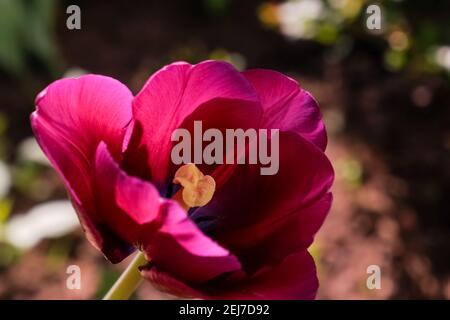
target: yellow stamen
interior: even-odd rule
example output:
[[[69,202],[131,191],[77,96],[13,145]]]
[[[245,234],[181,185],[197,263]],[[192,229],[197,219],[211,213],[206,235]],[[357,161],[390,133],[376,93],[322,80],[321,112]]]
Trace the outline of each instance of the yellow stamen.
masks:
[[[212,198],[216,187],[215,181],[211,176],[207,175],[206,176],[197,168],[195,164],[190,163],[180,167],[175,174],[173,181],[173,183],[182,185],[182,187],[173,197],[186,211],[193,207],[200,207],[206,205]]]

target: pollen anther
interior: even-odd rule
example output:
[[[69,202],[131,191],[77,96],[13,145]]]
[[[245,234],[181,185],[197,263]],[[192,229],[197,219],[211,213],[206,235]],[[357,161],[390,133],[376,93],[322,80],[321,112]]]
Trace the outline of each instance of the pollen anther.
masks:
[[[182,188],[172,197],[177,201],[187,210],[193,207],[198,207],[205,206],[212,198],[216,187],[215,181],[211,176],[207,175],[206,176],[199,170],[195,164],[190,163],[180,167],[176,172],[173,181],[176,184],[180,184]]]

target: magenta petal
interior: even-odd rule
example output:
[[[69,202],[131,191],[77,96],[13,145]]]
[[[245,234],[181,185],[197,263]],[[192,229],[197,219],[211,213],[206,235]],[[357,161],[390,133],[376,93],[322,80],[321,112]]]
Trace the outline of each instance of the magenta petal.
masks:
[[[32,128],[41,147],[62,178],[76,208],[83,227],[86,232],[91,243],[104,252],[111,261],[118,261],[124,258],[129,252],[128,246],[105,229],[95,206],[92,179],[96,149],[100,141],[104,141],[110,146],[114,156],[119,158],[126,126],[131,120],[131,112],[132,94],[125,86],[116,80],[108,77],[93,75],[89,75],[74,79],[64,79],[54,82],[39,94],[36,100],[36,111],[31,115]]]
[[[191,283],[202,282],[228,272],[242,268],[236,257],[232,256],[228,251],[206,236],[202,232],[190,219],[187,214],[175,201],[161,199],[157,190],[151,183],[126,175],[114,161],[107,150],[106,145],[102,144],[98,147],[96,176],[98,182],[97,187],[102,190],[99,199],[104,217],[109,227],[129,243],[133,243],[145,252],[152,264],[175,276]]]
[[[150,258],[152,263],[158,267],[176,278],[180,279],[189,283],[200,283],[212,279],[225,273],[241,269],[239,261],[225,249],[204,234],[190,219],[187,214],[176,202],[169,200],[164,203],[161,209],[159,219],[161,226],[155,235],[144,249]]]
[[[112,230],[128,243],[132,243],[142,249],[150,259],[151,263],[177,277],[189,282],[199,282],[208,280],[224,273],[240,269],[240,265],[237,259],[226,250],[202,233],[190,219],[187,214],[176,202],[160,198],[158,191],[151,183],[129,176],[117,165],[103,143],[98,147],[96,167],[97,188],[102,191],[99,195],[102,217],[108,226]]]
[[[140,152],[138,158],[144,159],[150,168],[152,181],[161,189],[166,182],[171,146],[170,138],[174,130],[191,114],[200,106],[214,99],[225,99],[245,102],[240,107],[245,114],[245,108],[252,107],[249,102],[260,107],[255,91],[244,77],[228,63],[213,61],[206,61],[196,65],[180,62],[169,65],[152,75],[135,99],[133,105],[133,112],[136,122],[137,140],[130,143],[131,153]],[[211,104],[208,112],[213,113],[223,112],[223,110],[214,108],[219,104]]]
[[[239,257],[246,271],[254,271],[267,264],[276,264],[287,255],[306,249],[310,244],[315,233],[321,225],[331,205],[331,195],[327,195],[333,181],[334,175],[332,167],[328,159],[320,150],[297,134],[282,132],[280,136],[280,166],[277,175],[268,176],[260,175],[260,165],[237,165],[225,184],[217,190],[210,204],[196,210],[192,214],[192,219],[208,234]],[[222,179],[219,173],[212,176],[218,181]]]
[[[275,266],[266,268],[261,270],[244,281],[240,284],[231,282],[233,288],[231,292],[226,292],[218,298],[223,299],[248,299],[271,300],[314,300],[318,289],[318,282],[314,260],[306,250],[286,257],[282,262]]]
[[[314,260],[306,250],[298,253],[288,256],[280,263],[272,267],[266,267],[261,269],[252,275],[248,276],[241,271],[237,271],[218,279],[198,285],[191,285],[178,279],[162,270],[156,267],[146,267],[141,270],[141,275],[161,290],[172,294],[178,296],[190,298],[234,300],[311,300],[315,298],[318,288],[318,280]]]
[[[204,293],[200,291],[195,289],[182,281],[167,273],[161,270],[157,267],[150,264],[141,268],[140,272],[143,278],[150,282],[154,287],[163,292],[168,293],[175,296],[179,298],[186,298],[190,299],[195,298],[199,299],[200,298],[206,299],[207,297]]]
[[[314,98],[306,91],[300,88],[298,83],[294,80],[278,72],[269,70],[257,69],[243,72],[243,74],[250,82],[258,93],[264,112],[262,124],[263,127],[279,129],[283,131],[292,131],[296,132],[319,147],[320,149],[325,150],[327,143],[326,131],[318,105]]]
[[[162,201],[156,188],[149,182],[144,181],[138,178],[128,176],[119,166],[115,161],[109,152],[106,145],[102,142],[97,149],[96,158],[96,166],[95,177],[97,190],[100,190],[97,195],[98,210],[102,221],[116,234],[128,243],[137,245],[142,242],[141,233],[144,224],[152,224],[156,228],[158,215]],[[151,234],[147,234],[144,239],[151,237]]]

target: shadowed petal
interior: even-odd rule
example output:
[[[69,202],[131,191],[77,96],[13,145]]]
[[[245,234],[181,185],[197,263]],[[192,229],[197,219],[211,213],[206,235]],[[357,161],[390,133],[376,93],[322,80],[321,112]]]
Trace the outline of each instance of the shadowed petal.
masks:
[[[234,284],[230,281],[231,292],[221,295],[219,299],[251,299],[274,300],[314,300],[318,289],[318,282],[314,260],[306,250],[286,257],[282,262],[272,267],[266,267],[244,281],[240,284]]]
[[[166,201],[160,211],[161,227],[149,243],[149,246],[144,247],[145,251],[157,267],[184,281],[191,283],[200,283],[212,279],[225,273],[241,269],[239,261],[225,249],[204,234],[190,219],[185,211],[175,201]]]
[[[286,257],[282,262],[272,267],[266,267],[262,269],[250,276],[245,275],[242,271],[237,271],[228,275],[228,276],[198,285],[189,285],[173,276],[156,267],[147,266],[141,270],[141,274],[149,281],[163,291],[182,297],[208,299],[235,300],[311,300],[315,298],[318,287],[318,281],[314,261],[311,256],[306,250]]]
[[[209,204],[194,211],[191,216],[204,232],[237,255],[246,270],[258,270],[262,265],[277,263],[287,255],[308,248],[315,233],[321,225],[331,205],[331,197],[328,193],[334,177],[333,169],[328,159],[319,149],[295,133],[280,132],[280,161],[278,174],[265,176],[260,174],[260,165],[236,165],[229,170],[231,174],[221,167],[212,175],[216,181],[220,181],[224,173],[229,175],[226,182],[221,186],[219,182],[215,195]]]

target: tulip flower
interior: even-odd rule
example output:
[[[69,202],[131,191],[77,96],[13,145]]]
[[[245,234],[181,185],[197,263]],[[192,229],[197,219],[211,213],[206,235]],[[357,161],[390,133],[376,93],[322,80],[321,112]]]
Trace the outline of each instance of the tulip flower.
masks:
[[[139,93],[135,97],[126,86],[107,76],[87,75],[74,79],[61,79],[49,85],[36,97],[36,111],[31,115],[32,128],[41,147],[62,179],[88,240],[112,263],[120,262],[134,251],[138,251],[136,258],[111,290],[109,298],[128,297],[142,277],[159,288],[177,296],[207,299],[313,299],[319,287],[314,261],[307,250],[330,209],[332,198],[330,191],[334,175],[331,164],[324,153],[327,139],[319,108],[313,97],[294,80],[275,71],[263,70],[238,71],[226,62],[206,61],[195,65],[182,62],[170,64],[152,75]],[[192,133],[195,121],[201,121],[204,129],[213,128],[223,132],[229,129],[279,129],[279,170],[274,175],[261,175],[262,163],[176,164],[171,161],[172,133],[181,127]],[[249,141],[244,152],[252,145]]]

